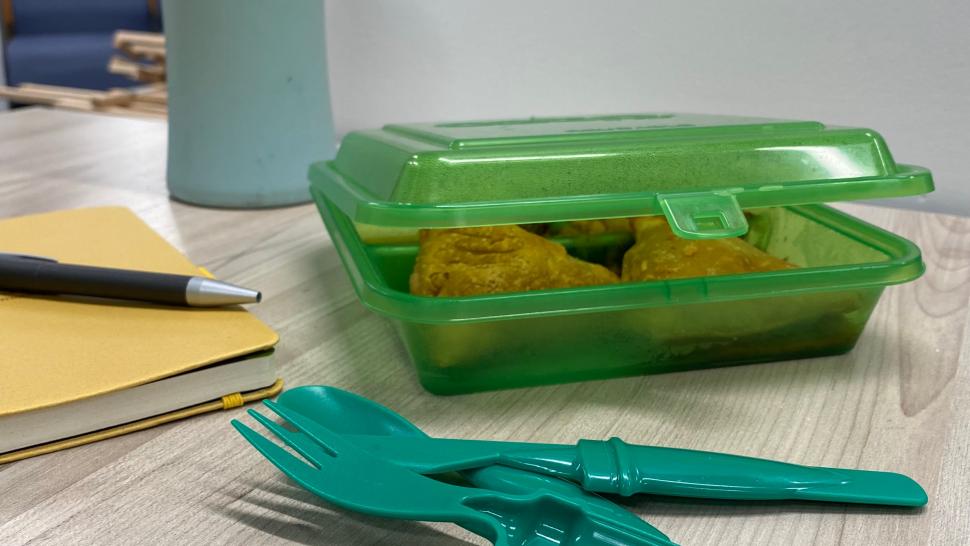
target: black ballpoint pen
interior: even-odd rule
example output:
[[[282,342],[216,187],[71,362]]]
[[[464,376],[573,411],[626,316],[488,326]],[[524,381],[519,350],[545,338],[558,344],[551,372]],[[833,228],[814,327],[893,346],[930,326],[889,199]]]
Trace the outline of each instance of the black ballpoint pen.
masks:
[[[260,302],[261,298],[260,292],[204,277],[67,264],[63,264],[52,258],[19,254],[0,253],[0,291],[87,296],[148,302],[168,305],[210,307]]]

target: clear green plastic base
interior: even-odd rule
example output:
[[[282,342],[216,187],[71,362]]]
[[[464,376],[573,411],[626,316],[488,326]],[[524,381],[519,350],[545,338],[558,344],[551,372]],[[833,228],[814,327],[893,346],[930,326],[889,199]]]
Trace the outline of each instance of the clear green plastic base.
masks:
[[[882,290],[874,288],[827,293],[821,302],[815,294],[672,307],[469,324],[435,325],[394,321],[416,365],[422,386],[435,394],[450,394],[676,371],[841,354],[852,350]],[[706,328],[716,321],[717,327]]]
[[[798,265],[799,269],[764,273],[456,298],[435,298],[409,295],[407,285],[417,249],[414,245],[364,245],[350,220],[315,191],[314,196],[362,303],[393,319],[426,389],[436,394],[451,394],[839,354],[852,350],[885,286],[917,279],[924,269],[918,248],[908,241],[825,206],[816,205],[756,210],[748,237],[750,243]],[[623,243],[614,235],[563,241],[571,252],[591,260],[606,259]]]

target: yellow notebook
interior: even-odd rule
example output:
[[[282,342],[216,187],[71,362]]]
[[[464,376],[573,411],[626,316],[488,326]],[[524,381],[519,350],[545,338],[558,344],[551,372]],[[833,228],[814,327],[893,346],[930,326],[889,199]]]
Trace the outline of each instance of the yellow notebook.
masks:
[[[247,401],[276,394],[280,389],[270,351],[279,339],[276,333],[243,308],[181,308],[72,297],[30,296],[0,292],[0,464],[137,430],[199,413],[242,404]],[[0,252],[42,255],[67,263],[196,275],[200,270],[127,208],[107,207],[71,210],[0,220]],[[12,439],[29,434],[31,445]]]

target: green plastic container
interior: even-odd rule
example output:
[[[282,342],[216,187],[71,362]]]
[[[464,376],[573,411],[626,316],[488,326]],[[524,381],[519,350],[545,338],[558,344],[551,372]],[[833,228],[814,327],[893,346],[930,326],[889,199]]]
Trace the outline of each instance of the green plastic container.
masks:
[[[911,195],[933,191],[932,175],[924,168],[896,164],[882,138],[870,129],[831,127],[812,122],[679,114],[641,114],[609,116],[390,126],[348,134],[336,159],[310,166],[311,192],[362,303],[393,320],[416,366],[422,384],[431,392],[446,394],[836,354],[852,349],[884,287],[918,278],[924,268],[918,248],[911,242],[818,203]],[[688,238],[745,237],[751,244],[800,266],[792,270],[465,297],[412,296],[407,290],[417,245],[366,243],[361,231],[528,223],[647,215],[664,213],[677,235]],[[559,239],[571,253],[594,262],[619,254],[633,242],[628,235],[612,234]]]

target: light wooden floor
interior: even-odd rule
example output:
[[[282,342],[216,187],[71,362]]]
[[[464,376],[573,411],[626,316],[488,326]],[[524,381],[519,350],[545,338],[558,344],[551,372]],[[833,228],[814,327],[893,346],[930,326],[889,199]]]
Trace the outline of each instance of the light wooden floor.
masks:
[[[808,464],[898,471],[916,478],[928,491],[931,503],[922,510],[797,503],[727,503],[637,497],[623,503],[683,545],[921,545],[966,544],[970,538],[970,219],[854,205],[843,208],[919,243],[929,270],[920,281],[887,289],[855,351],[839,357],[443,398],[423,392],[390,325],[358,304],[336,254],[312,205],[263,211],[206,210],[169,201],[164,188],[165,123],[40,110],[0,114],[0,218],[69,207],[126,204],[186,254],[221,278],[260,288],[267,298],[253,311],[281,333],[278,356],[288,386],[332,383],[391,406],[433,435],[563,442],[616,435],[628,441],[738,453]],[[239,409],[204,416],[88,446],[0,466],[0,544],[485,544],[456,526],[386,520],[337,511],[287,480],[245,443],[227,423],[245,412]]]

